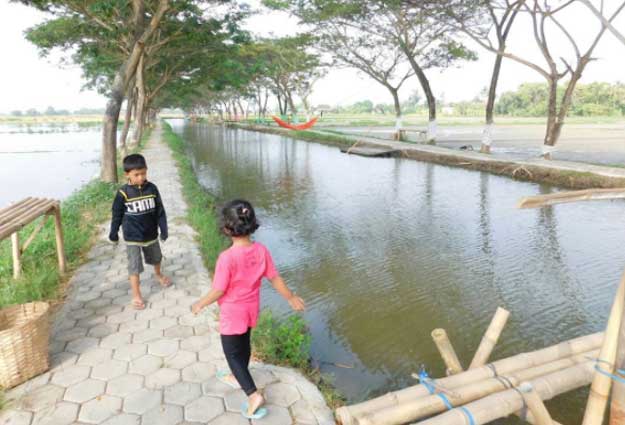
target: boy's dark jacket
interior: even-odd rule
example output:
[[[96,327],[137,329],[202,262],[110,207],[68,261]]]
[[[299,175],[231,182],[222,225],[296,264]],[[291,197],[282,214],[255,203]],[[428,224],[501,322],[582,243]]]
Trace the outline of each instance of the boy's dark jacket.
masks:
[[[118,232],[121,224],[124,238],[128,242],[147,242],[156,240],[158,236],[158,228],[160,228],[161,240],[166,240],[168,236],[166,213],[157,187],[150,181],[141,186],[126,184],[119,189],[114,200],[112,208],[112,219],[109,240],[114,241],[119,241]]]

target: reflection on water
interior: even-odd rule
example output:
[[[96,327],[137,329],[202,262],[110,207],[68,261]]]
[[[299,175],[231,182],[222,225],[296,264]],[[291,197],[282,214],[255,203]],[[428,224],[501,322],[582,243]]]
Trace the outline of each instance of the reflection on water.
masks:
[[[352,401],[414,383],[409,376],[423,364],[436,376],[443,375],[443,367],[429,334],[434,327],[446,328],[463,364],[467,366],[497,305],[511,310],[511,319],[492,358],[500,358],[602,329],[625,261],[622,254],[625,247],[625,204],[621,201],[569,205],[537,210],[517,210],[514,205],[523,196],[552,192],[549,186],[518,182],[489,174],[395,158],[371,159],[341,154],[337,148],[271,135],[174,122],[174,127],[189,143],[189,151],[202,184],[221,198],[245,197],[257,207],[262,225],[256,237],[270,247],[285,279],[309,303],[305,316],[313,335],[313,355],[324,371],[334,373],[337,385]],[[558,420],[570,423],[581,420],[583,390],[548,404]],[[287,305],[271,290],[263,291],[263,304],[287,315]]]
[[[81,132],[78,124],[68,124],[63,126],[47,125],[40,125],[28,132],[25,126],[1,124],[0,129],[0,179],[3,189],[0,193],[0,208],[28,196],[46,197],[63,199],[93,178],[99,172],[99,158],[101,135],[98,127],[87,127]],[[64,130],[51,132],[50,128]]]

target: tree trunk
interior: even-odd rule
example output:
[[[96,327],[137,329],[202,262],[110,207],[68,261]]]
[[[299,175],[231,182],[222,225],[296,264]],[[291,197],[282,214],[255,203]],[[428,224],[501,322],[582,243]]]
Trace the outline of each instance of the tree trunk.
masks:
[[[116,150],[117,138],[117,128],[119,116],[123,99],[122,91],[116,90],[110,96],[106,108],[103,121],[103,130],[101,160],[101,181],[117,183],[117,154]]]
[[[396,119],[395,120],[395,129],[394,140],[402,141],[401,131],[402,125],[402,120],[401,105],[399,100],[398,91],[397,89],[389,86],[387,88],[393,97],[395,114]]]
[[[296,117],[297,111],[294,104],[292,93],[289,91],[287,91],[286,94],[286,100],[288,100],[288,105],[292,114],[293,114],[295,121],[296,119]]]
[[[267,107],[269,96],[269,94],[267,90],[265,90],[265,98],[262,110],[262,116],[265,117],[266,115]]]
[[[140,142],[143,134],[145,120],[146,100],[146,96],[144,76],[144,55],[142,55],[137,66],[136,78],[137,98],[137,104],[135,124],[133,135],[132,145],[137,147]]]
[[[494,65],[490,83],[487,102],[485,112],[485,118],[486,122],[483,134],[481,147],[480,151],[483,153],[490,153],[490,149],[492,141],[492,133],[494,122],[494,107],[497,89],[498,80],[501,68],[503,58],[501,55],[497,55]]]
[[[544,143],[545,147],[543,151],[545,159],[552,159],[551,154],[561,134],[565,119],[571,104],[574,91],[577,83],[582,76],[582,72],[587,62],[583,57],[574,73],[572,73],[571,78],[563,95],[558,110],[557,99],[557,80],[550,81],[549,86],[549,105],[547,130]]]
[[[427,77],[422,69],[418,64],[413,56],[406,51],[404,51],[418,79],[426,97],[428,105],[429,117],[427,138],[428,142],[434,144],[436,139],[437,126],[436,121],[436,100],[434,96]]]
[[[134,104],[135,96],[134,94],[135,90],[134,86],[131,85],[127,99],[126,110],[124,124],[121,134],[120,139],[120,143],[122,151],[122,155],[126,156],[126,142],[132,118],[132,113]]]

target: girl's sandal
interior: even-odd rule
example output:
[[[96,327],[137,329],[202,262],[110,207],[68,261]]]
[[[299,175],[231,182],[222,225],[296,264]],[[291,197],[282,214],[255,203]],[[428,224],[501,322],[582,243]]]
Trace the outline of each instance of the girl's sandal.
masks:
[[[247,400],[242,404],[241,409],[241,413],[244,418],[252,420],[258,420],[263,418],[267,415],[268,411],[265,407],[260,407],[251,415],[249,415],[248,410],[249,405]]]
[[[229,379],[227,378],[232,375],[228,372],[223,370],[219,370],[216,374],[217,379],[224,384],[230,386],[231,388],[238,389],[241,387],[236,383]]]

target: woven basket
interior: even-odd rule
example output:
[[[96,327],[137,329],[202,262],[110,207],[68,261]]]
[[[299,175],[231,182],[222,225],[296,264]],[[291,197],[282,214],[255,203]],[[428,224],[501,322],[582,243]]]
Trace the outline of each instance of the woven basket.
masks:
[[[35,376],[47,371],[49,367],[48,355],[49,327],[48,315],[49,305],[43,301],[7,307],[0,310],[0,387],[10,388],[22,383]]]

